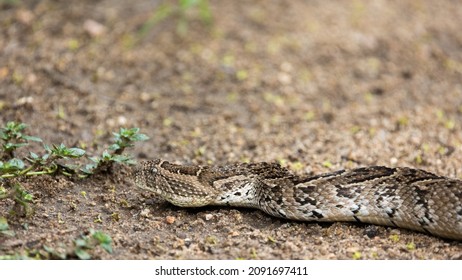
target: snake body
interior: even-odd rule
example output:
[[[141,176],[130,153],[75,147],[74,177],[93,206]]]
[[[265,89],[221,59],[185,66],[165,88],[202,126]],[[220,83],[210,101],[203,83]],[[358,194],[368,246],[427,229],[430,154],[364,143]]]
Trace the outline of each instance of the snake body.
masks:
[[[140,163],[134,172],[135,183],[140,188],[154,192],[173,204],[182,207],[197,207],[209,205],[220,205],[257,208],[273,216],[297,221],[335,222],[339,221],[358,222],[397,227],[424,232],[443,238],[462,240],[462,181],[433,174],[419,169],[373,166],[316,175],[299,176],[275,163],[240,163],[221,166],[212,166],[178,165],[157,159]]]

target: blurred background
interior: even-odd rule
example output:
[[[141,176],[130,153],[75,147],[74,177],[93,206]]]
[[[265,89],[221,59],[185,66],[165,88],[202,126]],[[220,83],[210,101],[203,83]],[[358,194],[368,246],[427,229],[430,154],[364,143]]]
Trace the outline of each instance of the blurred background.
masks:
[[[141,158],[161,156],[184,161],[288,160],[307,163],[328,161],[334,164],[349,159],[363,163],[389,163],[390,158],[416,163],[445,153],[460,152],[461,135],[457,132],[462,115],[462,35],[459,31],[462,21],[462,8],[453,1],[205,1],[199,0],[163,1],[31,1],[10,0],[1,2],[0,78],[1,120],[17,119],[31,124],[51,141],[90,141],[122,126],[137,126],[153,140],[139,151]]]

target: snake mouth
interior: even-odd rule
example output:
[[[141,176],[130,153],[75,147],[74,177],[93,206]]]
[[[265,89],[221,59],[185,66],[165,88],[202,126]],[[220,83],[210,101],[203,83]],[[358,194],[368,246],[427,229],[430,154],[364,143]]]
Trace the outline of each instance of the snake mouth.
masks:
[[[131,178],[135,185],[140,188],[143,189],[149,190],[146,183],[146,178],[144,170],[144,164],[142,163],[138,163],[138,164],[133,167],[132,166],[131,174],[132,174]]]

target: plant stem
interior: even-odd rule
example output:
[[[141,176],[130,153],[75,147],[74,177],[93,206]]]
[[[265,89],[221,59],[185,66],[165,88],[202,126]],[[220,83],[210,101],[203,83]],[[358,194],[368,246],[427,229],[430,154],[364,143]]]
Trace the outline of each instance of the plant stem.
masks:
[[[6,179],[11,178],[13,178],[21,176],[30,176],[41,175],[50,174],[54,173],[55,170],[43,170],[41,171],[32,171],[24,173],[23,172],[17,173],[8,173],[0,175],[0,178]]]

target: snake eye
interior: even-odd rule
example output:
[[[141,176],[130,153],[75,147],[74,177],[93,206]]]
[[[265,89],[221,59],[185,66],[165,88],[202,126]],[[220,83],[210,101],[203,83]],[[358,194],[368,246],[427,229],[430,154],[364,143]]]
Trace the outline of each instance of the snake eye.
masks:
[[[159,171],[158,170],[156,167],[152,167],[151,170],[152,173],[155,174]]]

